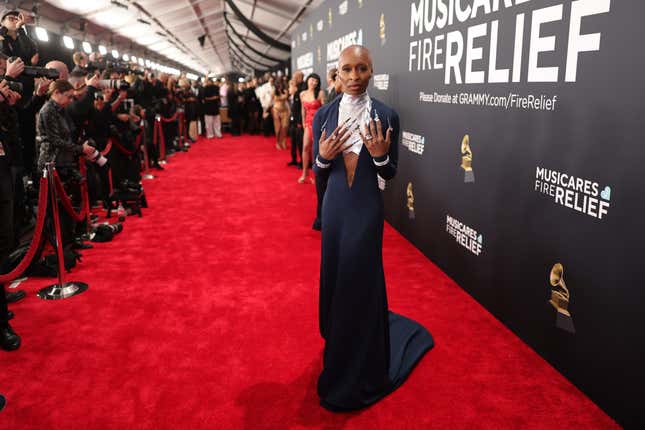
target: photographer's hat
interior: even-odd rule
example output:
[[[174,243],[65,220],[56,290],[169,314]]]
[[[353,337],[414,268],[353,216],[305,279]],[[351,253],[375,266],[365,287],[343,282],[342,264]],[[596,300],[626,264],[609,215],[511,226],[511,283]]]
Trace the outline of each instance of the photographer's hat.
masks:
[[[5,17],[9,15],[13,15],[18,16],[20,15],[20,13],[17,9],[13,8],[3,8],[1,14],[1,16],[0,21],[4,20]]]

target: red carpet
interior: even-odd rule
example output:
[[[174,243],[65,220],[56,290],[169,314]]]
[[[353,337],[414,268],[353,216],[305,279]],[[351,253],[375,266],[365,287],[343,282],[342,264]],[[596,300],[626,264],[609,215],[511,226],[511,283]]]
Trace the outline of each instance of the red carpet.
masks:
[[[318,233],[311,230],[315,203],[314,185],[297,185],[298,170],[286,167],[287,151],[277,151],[271,138],[230,138],[199,142],[186,154],[175,155],[155,180],[145,182],[150,207],[141,219],[128,217],[122,234],[113,241],[84,252],[83,262],[66,279],[89,282],[91,288],[80,296],[51,303],[39,300],[34,293],[52,280],[31,279],[22,285],[29,297],[11,307],[16,315],[13,325],[24,341],[19,352],[0,352],[1,390],[9,400],[6,410],[0,413],[1,429],[514,429],[615,429],[618,425],[473,300],[392,228],[385,229],[384,251],[390,308],[425,324],[437,342],[399,390],[367,410],[351,414],[332,414],[319,407],[314,384],[320,370],[322,342],[317,327],[317,286],[320,244]]]

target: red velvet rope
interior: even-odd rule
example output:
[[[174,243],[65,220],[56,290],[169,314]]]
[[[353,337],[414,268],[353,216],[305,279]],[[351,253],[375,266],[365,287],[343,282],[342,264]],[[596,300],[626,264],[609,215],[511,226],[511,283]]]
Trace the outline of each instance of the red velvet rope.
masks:
[[[101,150],[101,155],[105,156],[106,155],[108,154],[111,149],[112,145],[112,139],[108,139],[107,144],[104,150],[102,152]]]
[[[129,150],[116,141],[114,141],[113,144],[114,147],[120,152],[124,154],[129,156],[134,154],[136,151],[137,150],[131,151]]]
[[[43,232],[46,215],[48,195],[48,183],[47,178],[41,176],[38,204],[38,209],[36,225],[32,239],[27,253],[18,266],[8,273],[0,275],[0,283],[7,283],[15,279],[23,273],[31,263],[34,257],[40,243],[41,237]]]
[[[78,214],[73,207],[71,200],[67,195],[64,189],[63,184],[57,172],[54,170],[54,182],[62,204],[66,211],[75,221],[80,222],[84,220],[87,215],[85,212],[87,196],[87,194],[84,190],[83,183],[81,186],[82,201],[81,204],[81,210]]]
[[[166,122],[172,122],[176,120],[177,120],[178,116],[179,116],[179,112],[175,112],[175,113],[172,117],[168,118],[161,117],[161,121]]]

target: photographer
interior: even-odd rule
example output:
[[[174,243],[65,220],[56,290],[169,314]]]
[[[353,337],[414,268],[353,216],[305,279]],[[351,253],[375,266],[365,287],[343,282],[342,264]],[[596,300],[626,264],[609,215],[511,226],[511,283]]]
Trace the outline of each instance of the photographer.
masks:
[[[0,41],[2,44],[2,51],[8,56],[21,58],[23,62],[32,65],[36,65],[39,60],[38,48],[34,41],[30,38],[24,30],[25,18],[22,13],[14,9],[3,9],[0,20]]]
[[[19,138],[16,131],[16,126],[9,113],[9,109],[19,100],[20,94],[11,90],[7,81],[3,79],[0,83],[0,218],[3,222],[0,222],[0,273],[5,273],[5,263],[9,255],[13,250],[15,241],[13,216],[14,212],[14,198],[13,194],[14,182],[11,167],[13,163],[12,159],[16,151],[15,143]],[[7,297],[4,286],[0,283],[0,348],[7,350],[17,349],[20,345],[20,338],[12,329],[8,322],[13,315],[8,313],[7,302],[15,301],[19,293],[24,297],[24,292],[16,292],[11,296]]]
[[[121,188],[124,181],[130,181],[138,183],[140,180],[140,167],[139,153],[137,145],[137,137],[141,131],[139,125],[141,117],[133,113],[134,107],[132,98],[128,98],[128,93],[129,83],[122,81],[117,95],[113,94],[111,108],[113,112],[113,116],[109,128],[113,146],[109,154],[110,163],[112,168],[113,182],[115,187]],[[145,115],[145,112],[141,112],[139,107],[139,115]],[[106,89],[107,92],[110,93],[110,89]]]
[[[75,52],[72,57],[74,65],[75,65],[71,73],[83,74],[81,75],[87,75],[89,71],[88,66],[89,61],[87,55],[83,52]]]
[[[76,188],[82,179],[78,171],[78,156],[85,155],[91,162],[97,155],[98,151],[86,142],[79,144],[74,140],[76,129],[66,109],[72,103],[74,95],[74,87],[67,81],[58,79],[51,84],[49,90],[49,99],[38,113],[37,130],[37,140],[39,147],[38,169],[42,170],[49,161],[55,163],[56,168],[67,189]],[[74,222],[64,209],[60,211],[61,231],[63,238],[63,246],[73,241]]]

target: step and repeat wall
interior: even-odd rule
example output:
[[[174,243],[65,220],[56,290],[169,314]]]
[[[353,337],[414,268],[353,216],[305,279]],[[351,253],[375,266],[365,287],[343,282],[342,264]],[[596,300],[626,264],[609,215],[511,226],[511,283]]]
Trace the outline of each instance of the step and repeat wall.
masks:
[[[645,238],[642,227],[645,148],[641,138],[645,117],[643,74],[645,58],[639,45],[644,37],[645,2],[638,0],[403,0],[339,0],[325,2],[292,32],[292,70],[317,73],[324,78],[346,46],[359,43],[371,49],[375,67],[369,94],[396,108],[401,119],[399,172],[384,191],[387,220],[488,310],[623,425],[630,427],[641,423],[639,393],[644,382],[645,335],[643,242]],[[486,339],[472,339],[487,348]]]

